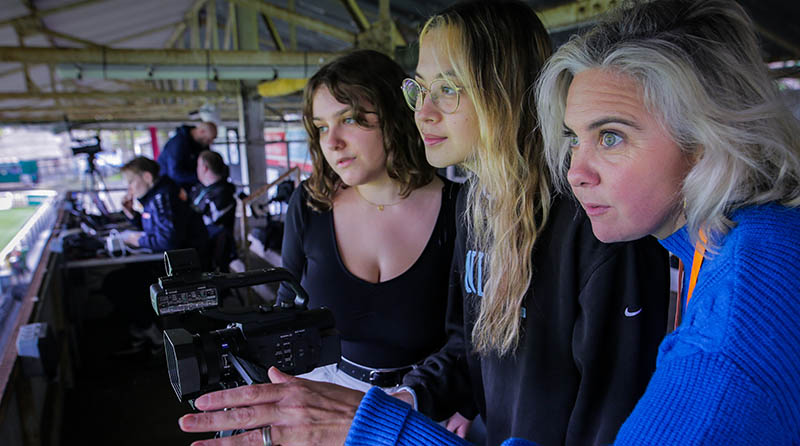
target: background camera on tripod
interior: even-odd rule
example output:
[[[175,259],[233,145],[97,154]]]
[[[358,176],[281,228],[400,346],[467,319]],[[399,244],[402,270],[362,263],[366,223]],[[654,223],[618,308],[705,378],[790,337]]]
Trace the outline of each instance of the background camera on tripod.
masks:
[[[72,139],[73,144],[71,148],[73,155],[85,154],[90,155],[94,155],[98,153],[102,150],[100,139],[97,135],[95,137],[84,139]]]
[[[95,206],[101,215],[109,216],[111,210],[110,199],[108,195],[108,189],[101,174],[98,170],[96,164],[96,155],[102,151],[101,141],[99,135],[94,137],[81,139],[76,138],[72,138],[72,145],[71,149],[74,156],[86,154],[86,170],[83,179],[83,192],[89,194],[92,202]],[[100,197],[99,191],[105,192],[105,200]]]

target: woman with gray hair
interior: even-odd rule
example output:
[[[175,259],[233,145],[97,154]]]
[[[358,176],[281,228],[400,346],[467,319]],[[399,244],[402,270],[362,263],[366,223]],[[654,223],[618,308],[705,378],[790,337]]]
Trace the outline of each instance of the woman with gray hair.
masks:
[[[650,233],[691,267],[679,293],[677,328],[662,342],[657,367],[644,395],[617,435],[616,444],[800,444],[800,326],[796,319],[800,301],[800,127],[780,99],[762,61],[751,22],[741,7],[731,0],[662,0],[624,8],[614,17],[561,47],[550,59],[537,83],[537,103],[548,162],[556,182],[565,190],[568,185],[589,216],[596,236],[607,243],[636,239]]]

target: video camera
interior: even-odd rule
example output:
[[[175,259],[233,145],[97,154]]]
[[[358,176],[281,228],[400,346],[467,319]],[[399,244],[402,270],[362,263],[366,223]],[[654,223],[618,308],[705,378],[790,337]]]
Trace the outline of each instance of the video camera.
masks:
[[[340,341],[331,310],[324,308],[307,310],[308,297],[295,277],[284,268],[268,268],[238,273],[201,273],[198,254],[192,249],[166,251],[164,258],[167,275],[150,286],[151,301],[156,314],[163,315],[197,312],[217,321],[227,322],[226,328],[198,334],[193,334],[182,328],[164,330],[164,343],[170,381],[180,401],[188,398],[191,405],[196,397],[209,391],[249,384],[269,382],[266,372],[271,365],[289,374],[307,373],[317,367],[337,362],[340,357]],[[273,306],[262,306],[236,314],[217,311],[221,289],[245,287],[277,281],[283,281],[296,295],[294,302]]]
[[[84,139],[72,139],[73,145],[71,148],[73,155],[86,154],[90,155],[94,155],[98,153],[102,150],[100,143],[100,138],[96,136],[95,137]]]

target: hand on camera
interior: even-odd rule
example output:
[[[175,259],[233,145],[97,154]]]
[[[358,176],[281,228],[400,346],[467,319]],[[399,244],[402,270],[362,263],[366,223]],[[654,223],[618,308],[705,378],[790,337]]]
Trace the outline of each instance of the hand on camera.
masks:
[[[261,427],[270,425],[272,444],[284,446],[305,445],[309,444],[341,446],[345,441],[354,416],[364,393],[330,383],[311,381],[287,375],[272,367],[268,371],[271,384],[257,384],[209,393],[195,400],[195,407],[207,412],[188,414],[179,419],[179,427],[185,432],[209,432],[238,429],[249,429],[245,433],[226,439],[212,439],[193,443],[193,446],[219,446],[231,444],[260,446],[264,444]]]

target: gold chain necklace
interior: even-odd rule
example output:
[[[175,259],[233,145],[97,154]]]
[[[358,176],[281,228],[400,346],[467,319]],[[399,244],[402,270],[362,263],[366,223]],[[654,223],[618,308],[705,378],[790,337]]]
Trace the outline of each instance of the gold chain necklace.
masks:
[[[393,206],[398,204],[401,203],[404,198],[402,198],[396,202],[387,204],[381,204],[375,203],[365,198],[360,192],[357,187],[353,187],[360,198],[369,204],[376,207],[380,212],[384,211],[384,208],[389,206]]]

